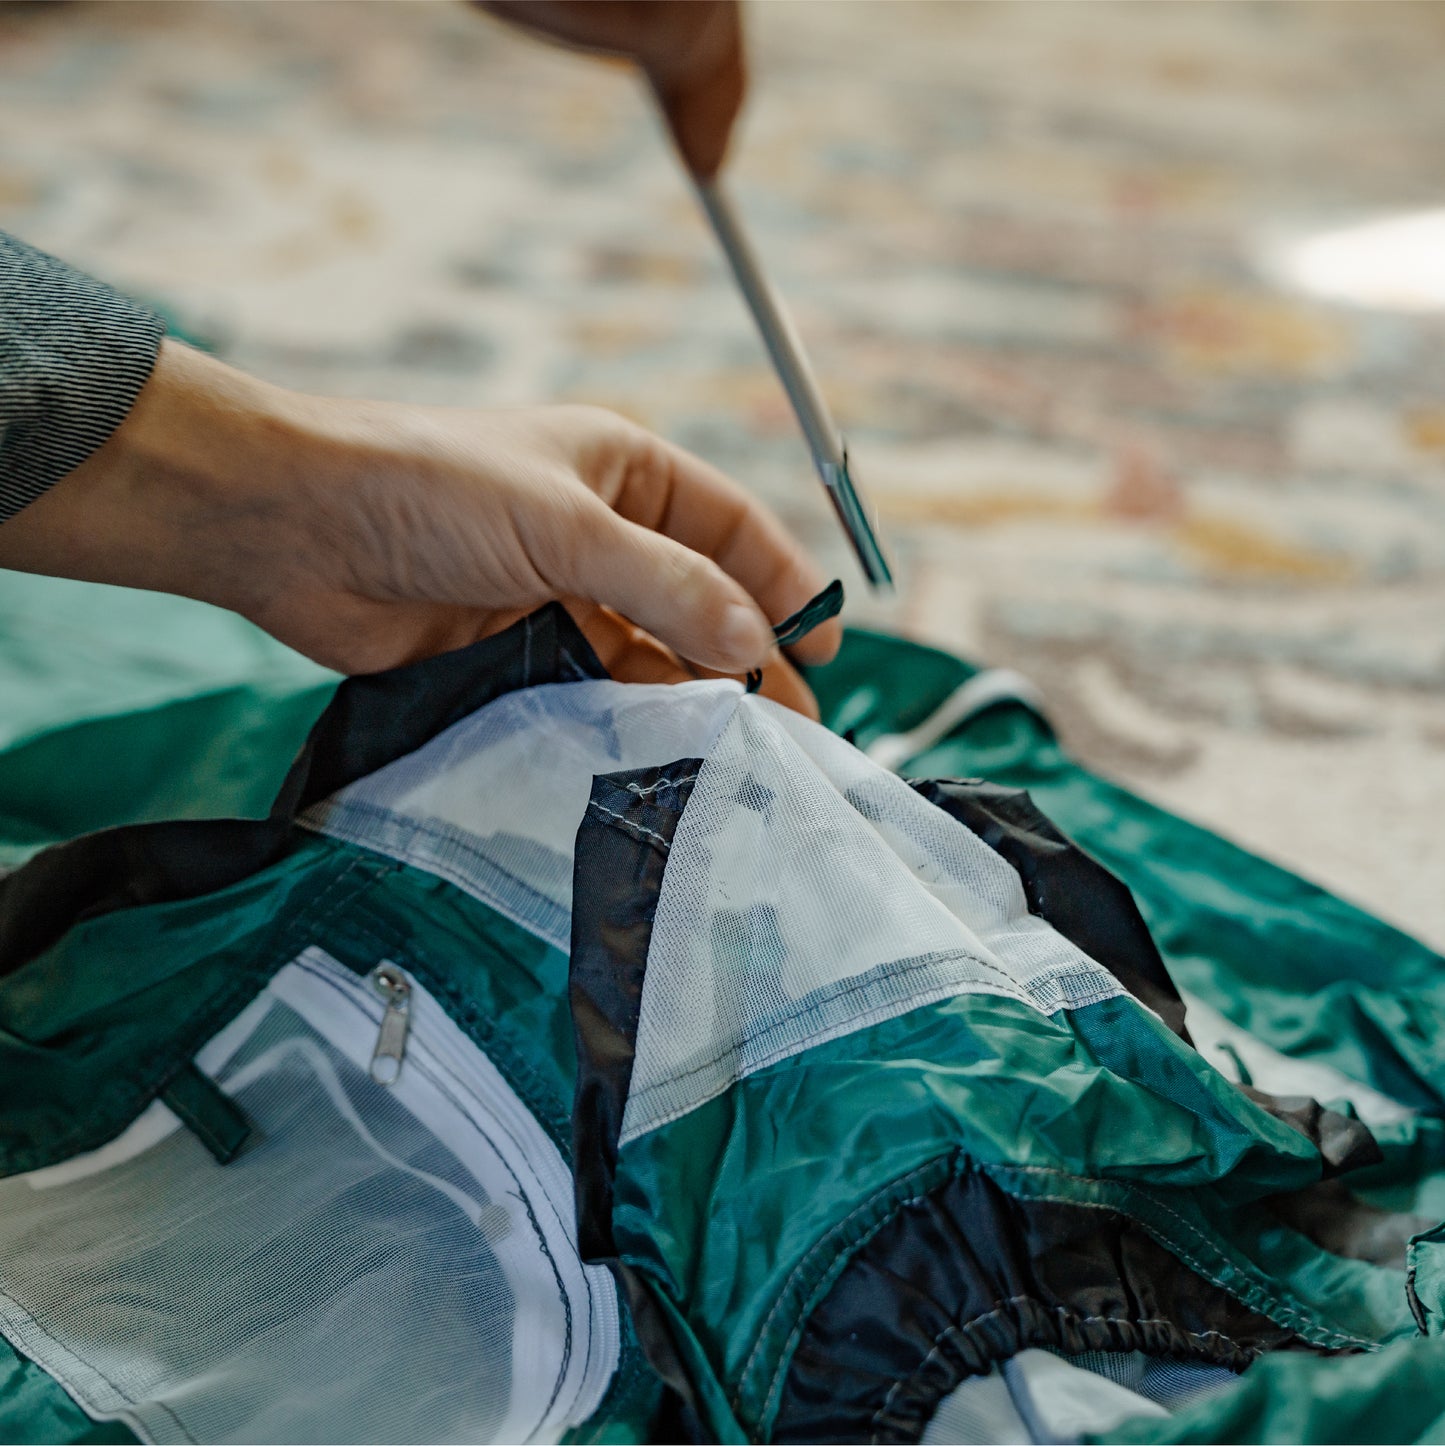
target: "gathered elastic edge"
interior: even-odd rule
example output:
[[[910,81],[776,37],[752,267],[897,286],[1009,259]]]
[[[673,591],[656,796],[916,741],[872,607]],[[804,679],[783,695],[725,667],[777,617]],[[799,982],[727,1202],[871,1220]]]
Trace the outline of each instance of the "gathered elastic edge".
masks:
[[[1032,1347],[1061,1347],[1067,1331],[1090,1325],[1106,1325],[1117,1338],[1107,1342],[1089,1343],[1089,1349],[1124,1352],[1143,1349],[1152,1355],[1181,1356],[1223,1366],[1238,1374],[1260,1354],[1220,1331],[1190,1332],[1158,1317],[1137,1318],[1098,1314],[1081,1316],[1064,1306],[1045,1307],[1029,1296],[1018,1295],[999,1300],[965,1321],[951,1323],[936,1335],[929,1352],[910,1375],[894,1381],[884,1401],[870,1420],[873,1442],[883,1441],[882,1431],[892,1424],[899,1434],[912,1434],[912,1422],[889,1422],[896,1399],[918,1385],[931,1365],[947,1356],[949,1347],[961,1357],[968,1346],[979,1360],[994,1364],[1008,1358],[989,1350],[974,1339],[975,1328],[990,1320],[1009,1320],[1018,1339],[1013,1354]],[[964,1369],[943,1394],[980,1372]]]
[[[856,1253],[901,1210],[923,1201],[932,1191],[961,1172],[962,1163],[989,1177],[1014,1199],[1031,1199],[1126,1215],[1162,1247],[1205,1280],[1307,1342],[1329,1349],[1374,1350],[1377,1344],[1327,1327],[1297,1301],[1287,1302],[1268,1297],[1250,1271],[1231,1261],[1222,1261],[1244,1278],[1229,1285],[1162,1227],[1115,1204],[1081,1199],[1065,1193],[1009,1190],[1004,1177],[1022,1174],[1122,1191],[1169,1215],[1207,1247],[1211,1242],[1197,1227],[1129,1182],[1098,1180],[1045,1166],[988,1166],[957,1153],[932,1159],[879,1188],[838,1223],[788,1274],[760,1328],[732,1393],[733,1410],[742,1418],[741,1398],[776,1318],[802,1279],[827,1250],[827,1261],[803,1300],[778,1357],[761,1404],[759,1424],[772,1421],[794,1352],[811,1316]],[[849,1240],[851,1223],[898,1190],[910,1191]],[[924,1176],[932,1177],[926,1185],[918,1184]]]

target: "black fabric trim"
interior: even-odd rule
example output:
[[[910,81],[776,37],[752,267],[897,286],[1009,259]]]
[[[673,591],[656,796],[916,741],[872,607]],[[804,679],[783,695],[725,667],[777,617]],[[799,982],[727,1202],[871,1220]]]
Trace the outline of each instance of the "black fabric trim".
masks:
[[[382,673],[346,678],[313,728],[283,784],[269,818],[158,822],[109,829],[49,848],[0,881],[0,973],[11,972],[43,951],[79,922],[119,909],[200,896],[234,884],[276,861],[286,849],[296,813],[414,749],[470,713],[508,692],[542,683],[608,676],[587,642],[561,604],[552,603],[499,634],[467,647]]]
[[[664,1388],[657,1412],[650,1424],[648,1441],[681,1446],[685,1443],[709,1443],[716,1439],[704,1424],[704,1418],[691,1377],[673,1335],[671,1324],[656,1304],[651,1288],[641,1273],[629,1265],[614,1258],[607,1261],[625,1299],[636,1336],[647,1361],[661,1381]]]
[[[702,761],[688,758],[663,766],[596,777],[575,846],[569,993],[578,1065],[573,1121],[573,1153],[580,1251],[586,1261],[615,1257],[611,1220],[617,1149],[631,1077],[651,930],[671,842]]]
[[[1020,878],[1030,912],[1042,918],[1117,978],[1130,994],[1155,1012],[1184,1043],[1192,1043],[1186,1025],[1184,1004],[1127,885],[1068,838],[1036,807],[1028,793],[978,779],[912,780],[911,787],[970,830],[1014,867]],[[1378,1162],[1384,1157],[1366,1125],[1304,1097],[1277,1097],[1243,1084],[1240,1090],[1275,1117],[1298,1131],[1318,1149],[1326,1179]]]
[[[575,847],[569,992],[577,1054],[577,1079],[573,1119],[573,1167],[580,1253],[585,1261],[609,1265],[626,1299],[642,1351],[667,1388],[661,1417],[670,1434],[657,1439],[703,1441],[705,1416],[667,1316],[654,1299],[650,1285],[635,1269],[618,1259],[612,1224],[618,1145],[631,1076],[651,932],[671,842],[702,764],[701,759],[686,759],[662,766],[596,777]]]
[[[807,1321],[787,1369],[770,1438],[778,1442],[918,1442],[939,1402],[963,1381],[1031,1346],[1048,1346],[1069,1353],[1143,1350],[1151,1355],[1207,1361],[1239,1372],[1264,1349],[1307,1348],[1295,1333],[1259,1315],[1172,1255],[1131,1218],[1117,1211],[1013,1197],[965,1159],[939,1187],[903,1204],[857,1251]]]
[[[1313,1144],[1321,1156],[1323,1181],[1328,1182],[1351,1171],[1382,1163],[1385,1155],[1368,1126],[1355,1117],[1327,1108],[1312,1098],[1301,1096],[1275,1096],[1254,1087],[1240,1084],[1235,1086],[1245,1095],[1276,1118],[1297,1131]]]
[[[912,780],[912,788],[965,826],[1014,867],[1020,877],[1030,912],[1040,917],[1116,977],[1132,995],[1154,1011],[1178,1037],[1188,1042],[1184,1004],[1129,889],[1120,879],[1072,842],[1039,810],[1027,792],[979,780]]]
[[[779,648],[795,644],[824,622],[836,616],[841,612],[845,599],[844,589],[841,580],[835,579],[821,591],[801,607],[773,627],[775,642]],[[755,669],[746,675],[746,691],[750,694],[758,692],[762,679],[762,669]]]

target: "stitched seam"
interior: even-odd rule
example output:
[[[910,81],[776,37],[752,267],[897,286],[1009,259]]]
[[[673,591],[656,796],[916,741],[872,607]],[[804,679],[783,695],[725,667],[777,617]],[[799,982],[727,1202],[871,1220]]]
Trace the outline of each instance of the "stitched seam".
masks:
[[[658,833],[611,810],[593,800],[588,806],[589,810],[605,815],[613,820],[626,831],[636,836],[645,835],[647,839],[659,845],[664,853],[670,852],[670,842]]]
[[[1120,1191],[1167,1215],[1197,1240],[1208,1246],[1213,1245],[1208,1236],[1195,1225],[1173,1209],[1128,1181],[1108,1182],[1109,1187]],[[1063,1171],[1040,1166],[1003,1165],[995,1168],[998,1174],[1036,1174],[1059,1180],[1067,1180],[1084,1184],[1105,1183]],[[1247,1269],[1234,1265],[1235,1269],[1248,1278],[1259,1288],[1264,1289]],[[1035,1198],[1047,1199],[1055,1203],[1074,1203],[1062,1197],[1041,1196]],[[1284,1307],[1296,1319],[1307,1320],[1307,1316]],[[1209,1277],[1214,1285],[1229,1290],[1221,1281]],[[1336,1339],[1357,1339],[1353,1337],[1336,1335]],[[1201,1274],[1205,1273],[1202,1267],[1194,1266]],[[1092,1204],[1092,1208],[1110,1208]],[[1368,1342],[1356,1341],[1362,1345]]]
[[[695,782],[699,777],[700,773],[695,773],[676,779],[662,778],[650,785],[642,786],[631,780],[625,785],[628,791],[640,798],[649,796],[666,787],[679,787],[685,784]]]
[[[1203,1278],[1278,1324],[1287,1325],[1306,1339],[1374,1350],[1378,1346],[1369,1340],[1336,1330],[1318,1321],[1312,1321],[1304,1306],[1270,1300],[1268,1307],[1257,1307],[1244,1300],[1238,1288],[1225,1284],[1183,1246],[1153,1229],[1141,1218],[1127,1216]],[[1213,1245],[1207,1235],[1175,1212],[1126,1183],[1114,1186],[1169,1215],[1206,1246]],[[1128,1214],[1118,1207],[1092,1202],[1081,1202],[1065,1195],[1032,1193],[1026,1198]],[[1261,1295],[1268,1295],[1268,1291],[1246,1266],[1230,1261],[1230,1265]],[[1016,1167],[1023,1170],[1054,1174],[1056,1178],[1080,1180],[1084,1178],[1046,1170],[1042,1167]],[[1006,1173],[1011,1167],[1001,1167],[1001,1173]]]
[[[445,974],[434,966],[429,950],[404,936],[395,926],[371,914],[366,920],[352,919],[348,925],[357,938],[385,958],[405,958],[467,1037],[495,1063],[517,1095],[543,1126],[564,1159],[570,1164],[569,1118],[559,1113],[557,1096],[543,1074],[518,1054],[517,1048],[503,1031],[473,1003],[462,998],[445,980]]]
[[[737,1042],[709,1059],[633,1092],[640,1100],[652,1093],[706,1071],[755,1043],[761,1043],[786,1026],[820,1009],[825,1005],[843,1001],[876,985],[878,979],[865,977],[828,995],[825,1000],[802,1006],[788,1014],[775,1018],[765,1028],[754,1033],[740,1036]],[[899,970],[895,977],[921,972],[943,964],[967,961],[1003,972],[965,951],[943,951],[936,955],[923,956],[912,963],[885,961],[869,970],[870,976],[880,969],[890,968]],[[792,1046],[777,1046],[786,1053]],[[806,1039],[799,1043],[799,1048],[806,1046]],[[906,994],[899,1002],[907,1004]]]
[[[785,1382],[784,1361],[789,1361],[809,1317],[846,1262],[845,1255],[855,1254],[892,1216],[886,1216],[834,1258],[803,1305],[781,1351],[764,1401],[760,1419],[767,1419]],[[1293,1329],[1305,1339],[1373,1350],[1378,1347],[1365,1339],[1336,1331],[1311,1319],[1301,1308],[1271,1300],[1267,1309],[1245,1303],[1265,1317]],[[1177,1242],[1151,1231],[1146,1223],[1115,1206],[1054,1194],[1030,1194],[1027,1198],[1126,1215],[1206,1281],[1240,1300],[1240,1291],[1225,1284]],[[745,1363],[732,1403],[739,1412],[743,1385],[778,1310],[782,1307],[794,1281],[822,1248],[825,1241],[840,1234],[856,1215],[888,1193],[886,1186],[840,1221],[796,1267],[785,1281]],[[1174,1211],[1126,1182],[1103,1182],[1042,1166],[1002,1166],[981,1172],[987,1175],[1029,1173],[1091,1185],[1107,1184],[1162,1210],[1208,1247],[1212,1243],[1204,1233]],[[1269,1295],[1250,1271],[1230,1262],[1261,1297]],[[893,1208],[892,1215],[926,1198],[927,1191],[899,1201]],[[908,1173],[895,1183],[901,1185],[939,1162],[935,1160]]]
[[[1087,1315],[1079,1316],[1064,1306],[1046,1306],[1029,1296],[1015,1295],[993,1303],[993,1307],[971,1317],[966,1321],[948,1324],[934,1337],[930,1350],[911,1374],[894,1382],[887,1396],[870,1421],[876,1441],[877,1428],[882,1418],[890,1413],[897,1394],[918,1380],[941,1353],[946,1342],[957,1336],[961,1336],[980,1323],[1009,1314],[1009,1308],[1029,1304],[1074,1325],[1086,1325],[1095,1323],[1166,1327],[1188,1340],[1203,1343],[1210,1339],[1221,1340],[1238,1351],[1255,1354],[1225,1333],[1215,1330],[1200,1332],[1186,1330],[1166,1319],[1155,1317],[1134,1319],[1127,1316]]]
[[[805,1299],[790,1330],[780,1353],[763,1402],[762,1418],[767,1419],[774,1409],[786,1379],[786,1373],[783,1363],[790,1360],[813,1312],[844,1270],[850,1259],[900,1211],[924,1200],[937,1186],[936,1182],[923,1191],[899,1200],[856,1240],[844,1244],[834,1255]],[[761,1332],[753,1353],[761,1346],[766,1332]],[[886,1191],[879,1191],[869,1203],[875,1203]],[[918,1176],[926,1166],[910,1173]],[[840,1224],[846,1225],[851,1216]],[[783,1304],[781,1295],[777,1304]]]
[[[365,800],[349,800],[337,806],[325,826],[319,827],[308,822],[301,825],[324,836],[339,838],[388,861],[412,864],[432,872],[426,865],[445,866],[446,861],[415,846],[420,838],[447,845],[463,856],[481,861],[533,901],[552,909],[558,908],[556,902],[525,883],[499,864],[485,851],[466,841],[471,836],[459,829],[454,831],[421,818],[414,819]],[[359,813],[380,824],[395,823],[403,836],[393,852],[367,837],[363,825],[347,818],[351,813]],[[333,831],[332,819],[339,823],[345,832]]]
[[[798,1038],[796,1042],[778,1046],[746,1062],[746,1068],[739,1069],[687,1102],[658,1113],[649,1114],[645,1125],[630,1127],[622,1143],[627,1143],[677,1120],[715,1099],[743,1079],[750,1078],[777,1063],[812,1048],[815,1044],[830,1042],[893,1020],[910,1011],[960,996],[953,986],[936,985],[907,996],[881,1003],[854,1017],[822,1026]],[[630,1093],[629,1098],[644,1096],[675,1082],[674,1076]],[[988,981],[983,981],[971,992],[996,997],[1009,997]]]
[[[900,1178],[881,1187],[852,1210],[830,1230],[812,1251],[796,1264],[780,1288],[778,1295],[759,1329],[758,1336],[739,1374],[738,1383],[730,1399],[736,1415],[741,1412],[741,1397],[746,1381],[775,1317],[782,1308],[795,1280],[803,1273],[827,1240],[843,1235],[854,1218],[872,1208],[891,1192],[904,1188],[917,1177],[927,1172],[937,1172],[939,1161],[933,1160],[917,1167]],[[905,1197],[899,1207],[913,1202]],[[768,1401],[765,1399],[763,1416],[767,1414]],[[925,1198],[918,1194],[913,1200]]]
[[[213,1118],[206,1118],[204,1110],[198,1110],[182,1097],[168,1098],[174,1078],[162,1090],[159,1097],[197,1137],[217,1162],[223,1164],[235,1155],[239,1145],[235,1138],[213,1127]],[[228,1119],[227,1123],[239,1130],[242,1144],[249,1130],[243,1121]],[[206,1079],[201,1071],[197,1070],[197,1074]]]
[[[936,951],[912,961],[882,961],[854,982],[827,995],[825,999],[806,1004],[789,1013],[772,1019],[765,1028],[743,1035],[717,1055],[630,1093],[640,1100],[710,1069],[755,1044],[762,1044],[783,1028],[829,1005],[877,986],[877,970],[892,969],[894,979],[951,963],[970,962],[1001,976],[1006,984],[992,987],[1003,997],[1012,998],[1032,1008],[1039,1009],[1038,997],[997,966],[964,950]],[[828,1025],[793,1044],[775,1045],[749,1067],[750,1074],[806,1047],[810,1039],[832,1027]],[[1082,969],[1045,976],[1051,980],[1094,979],[1094,971]],[[1119,995],[1113,992],[1087,997],[1083,1002],[1072,999],[1063,1007],[1073,1009]],[[952,998],[979,991],[969,989],[970,980],[955,987],[941,983],[936,987],[954,990],[941,998]],[[913,1007],[907,994],[893,1000],[880,1001],[880,1007],[900,1006],[902,1010]],[[987,987],[990,981],[976,981]],[[670,1116],[688,1112],[686,1108]]]
[[[1315,1339],[1317,1343],[1329,1343],[1375,1349],[1377,1345],[1367,1340],[1337,1331],[1318,1323],[1313,1323],[1296,1307],[1272,1301],[1269,1309],[1260,1309],[1258,1313],[1296,1330],[1302,1337]],[[1228,1286],[1176,1241],[1160,1242],[1199,1275],[1237,1299],[1241,1299],[1239,1288]],[[1038,1195],[1029,1197],[1056,1203],[1078,1203],[1065,1196]],[[1230,1262],[1251,1285],[1258,1289],[1260,1284],[1253,1279],[1250,1272]],[[1130,1215],[1148,1234],[1155,1234],[1144,1221]],[[1202,1232],[1194,1231],[1195,1235],[1208,1243]],[[1088,1208],[1111,1208],[1106,1206],[1093,1206]]]
[[[121,1390],[110,1377],[91,1362],[84,1359],[71,1350],[36,1319],[34,1315],[16,1300],[6,1291],[0,1291],[6,1301],[41,1335],[59,1351],[97,1376],[132,1410],[138,1409],[139,1405],[128,1392]],[[185,1441],[195,1443],[197,1438],[191,1434],[169,1406],[158,1399],[144,1403],[156,1408],[170,1419]]]
[[[412,974],[419,978],[468,1040],[489,1060],[542,1128],[545,1135],[570,1169],[572,1157],[568,1118],[559,1108],[557,1095],[541,1072],[520,1055],[507,1033],[472,1003],[461,998],[432,963],[430,950],[403,936],[396,926],[370,913],[364,921],[350,920],[351,931],[365,944],[369,944],[382,957],[405,961]],[[585,1333],[586,1349],[584,1372],[597,1342],[593,1328],[594,1288],[587,1266],[580,1253],[574,1233],[566,1237],[582,1275],[587,1299]],[[568,1351],[571,1347],[573,1310],[568,1296]],[[531,1203],[523,1201],[537,1229]],[[542,1240],[543,1251],[550,1257],[550,1247]]]
[[[304,928],[319,927],[348,902],[343,896],[318,917],[309,917],[278,932],[274,923],[257,932],[274,942],[260,945],[256,953],[263,962],[247,970],[238,985],[209,1000],[210,1006],[187,1018],[174,1036],[178,1044],[156,1055],[151,1068],[139,1074],[115,1074],[107,1077],[108,1089],[127,1089],[127,1102],[107,1117],[129,1122],[163,1091],[166,1082],[194,1055],[197,1042],[233,1016],[264,987],[267,980],[303,946],[294,943]],[[11,1157],[12,1170],[17,1174],[98,1146],[113,1138],[116,1132],[108,1127],[98,1136],[94,1125],[82,1124],[52,1142],[49,1149],[39,1152],[33,1150]],[[319,908],[365,860],[353,857],[319,892],[312,908]]]

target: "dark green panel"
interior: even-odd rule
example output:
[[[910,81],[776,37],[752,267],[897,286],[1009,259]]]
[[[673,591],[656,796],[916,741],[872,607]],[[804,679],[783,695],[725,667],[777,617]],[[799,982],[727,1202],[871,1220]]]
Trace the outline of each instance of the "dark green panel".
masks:
[[[188,599],[0,570],[0,864],[13,864],[44,843],[109,826],[155,818],[264,814],[306,730],[334,690],[337,676],[298,655],[238,616]]]
[[[1413,1329],[1400,1274],[1330,1257],[1270,1218],[1244,1229],[1239,1212],[1246,1203],[1317,1180],[1320,1159],[1301,1135],[1262,1112],[1134,1002],[1120,998],[1048,1017],[1013,999],[977,994],[956,997],[826,1043],[739,1082],[723,1096],[622,1147],[613,1226],[624,1258],[646,1271],[682,1312],[720,1379],[741,1382],[740,1416],[755,1425],[763,1416],[762,1384],[791,1348],[793,1333],[851,1248],[901,1201],[946,1177],[958,1152],[973,1158],[1011,1192],[1093,1204],[1130,1213],[1185,1261],[1262,1311],[1324,1341],[1337,1335],[1371,1343]]]
[[[1280,1051],[1322,1061],[1408,1104],[1428,1111],[1445,1112],[1445,959],[1410,937],[1303,879],[1153,805],[1072,763],[1038,717],[1020,705],[1004,704],[984,712],[904,768],[909,776],[979,776],[1029,790],[1045,814],[1128,883],[1177,982]],[[850,631],[835,663],[810,673],[826,723],[865,747],[880,735],[915,727],[976,669],[937,650],[871,633]]]
[[[91,1419],[52,1377],[31,1361],[18,1353],[0,1336],[0,1441],[20,1446],[71,1446],[107,1446],[111,1443],[134,1443],[140,1439],[120,1421],[96,1421]]]
[[[1445,1339],[1405,1340],[1372,1355],[1326,1358],[1279,1352],[1257,1361],[1234,1388],[1165,1420],[1150,1418],[1126,1423],[1110,1433],[1108,1441],[1132,1443],[1409,1443],[1445,1441]]]

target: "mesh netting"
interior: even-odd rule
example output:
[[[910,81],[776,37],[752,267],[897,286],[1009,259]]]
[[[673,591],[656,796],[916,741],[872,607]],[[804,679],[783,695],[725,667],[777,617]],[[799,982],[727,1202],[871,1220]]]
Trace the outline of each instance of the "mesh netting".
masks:
[[[1146,1417],[1159,1418],[1182,1411],[1199,1400],[1237,1386],[1240,1378],[1222,1367],[1194,1361],[1150,1357],[1140,1352],[1095,1352],[1066,1357],[1047,1349],[1028,1349],[986,1375],[969,1377],[940,1401],[921,1437],[922,1446],[1015,1446],[1019,1442],[1048,1443],[1108,1437],[1125,1421]]]
[[[1006,862],[962,826],[830,732],[764,699],[743,699],[707,756],[673,840],[653,926],[632,1081],[621,1135],[624,1142],[714,1097],[736,1079],[817,1043],[929,1002],[963,992],[1005,994],[1044,1012],[1085,1005],[1123,992],[1114,977],[1028,911],[1018,876]]]
[[[663,685],[626,685],[602,681],[543,686],[507,695],[470,716],[413,753],[336,794],[302,818],[306,825],[382,852],[448,879],[563,951],[569,949],[573,846],[595,775],[667,762],[704,753],[737,704],[740,686],[727,681]]]
[[[1116,980],[1029,912],[1015,871],[975,836],[829,731],[725,681],[649,687],[603,681],[537,687],[496,701],[413,754],[343,791],[308,816],[308,824],[443,875],[563,950],[569,946],[573,845],[595,775],[701,757],[706,761],[676,835],[657,914],[623,1141],[711,1098],[740,1076],[828,1038],[950,995],[970,991],[1010,995],[1042,1011],[1081,1006],[1122,992]]]
[[[0,1182],[0,1310],[10,1334],[97,1415],[122,1415],[154,1441],[517,1441],[554,1438],[593,1410],[615,1359],[616,1343],[598,1323],[613,1302],[605,1272],[583,1272],[567,1230],[571,1199],[552,1201],[528,1158],[538,1147],[518,1138],[513,1096],[490,1109],[475,1093],[488,1079],[448,1069],[448,1049],[427,1049],[440,1009],[420,998],[403,1074],[393,1090],[374,1084],[364,1069],[377,1017],[341,970],[313,952],[277,976],[218,1077],[257,1128],[253,1142],[229,1165],[218,1166],[188,1130],[157,1128],[155,1113],[106,1150],[58,1169]],[[565,1188],[567,1175],[559,1157],[542,1164]]]

